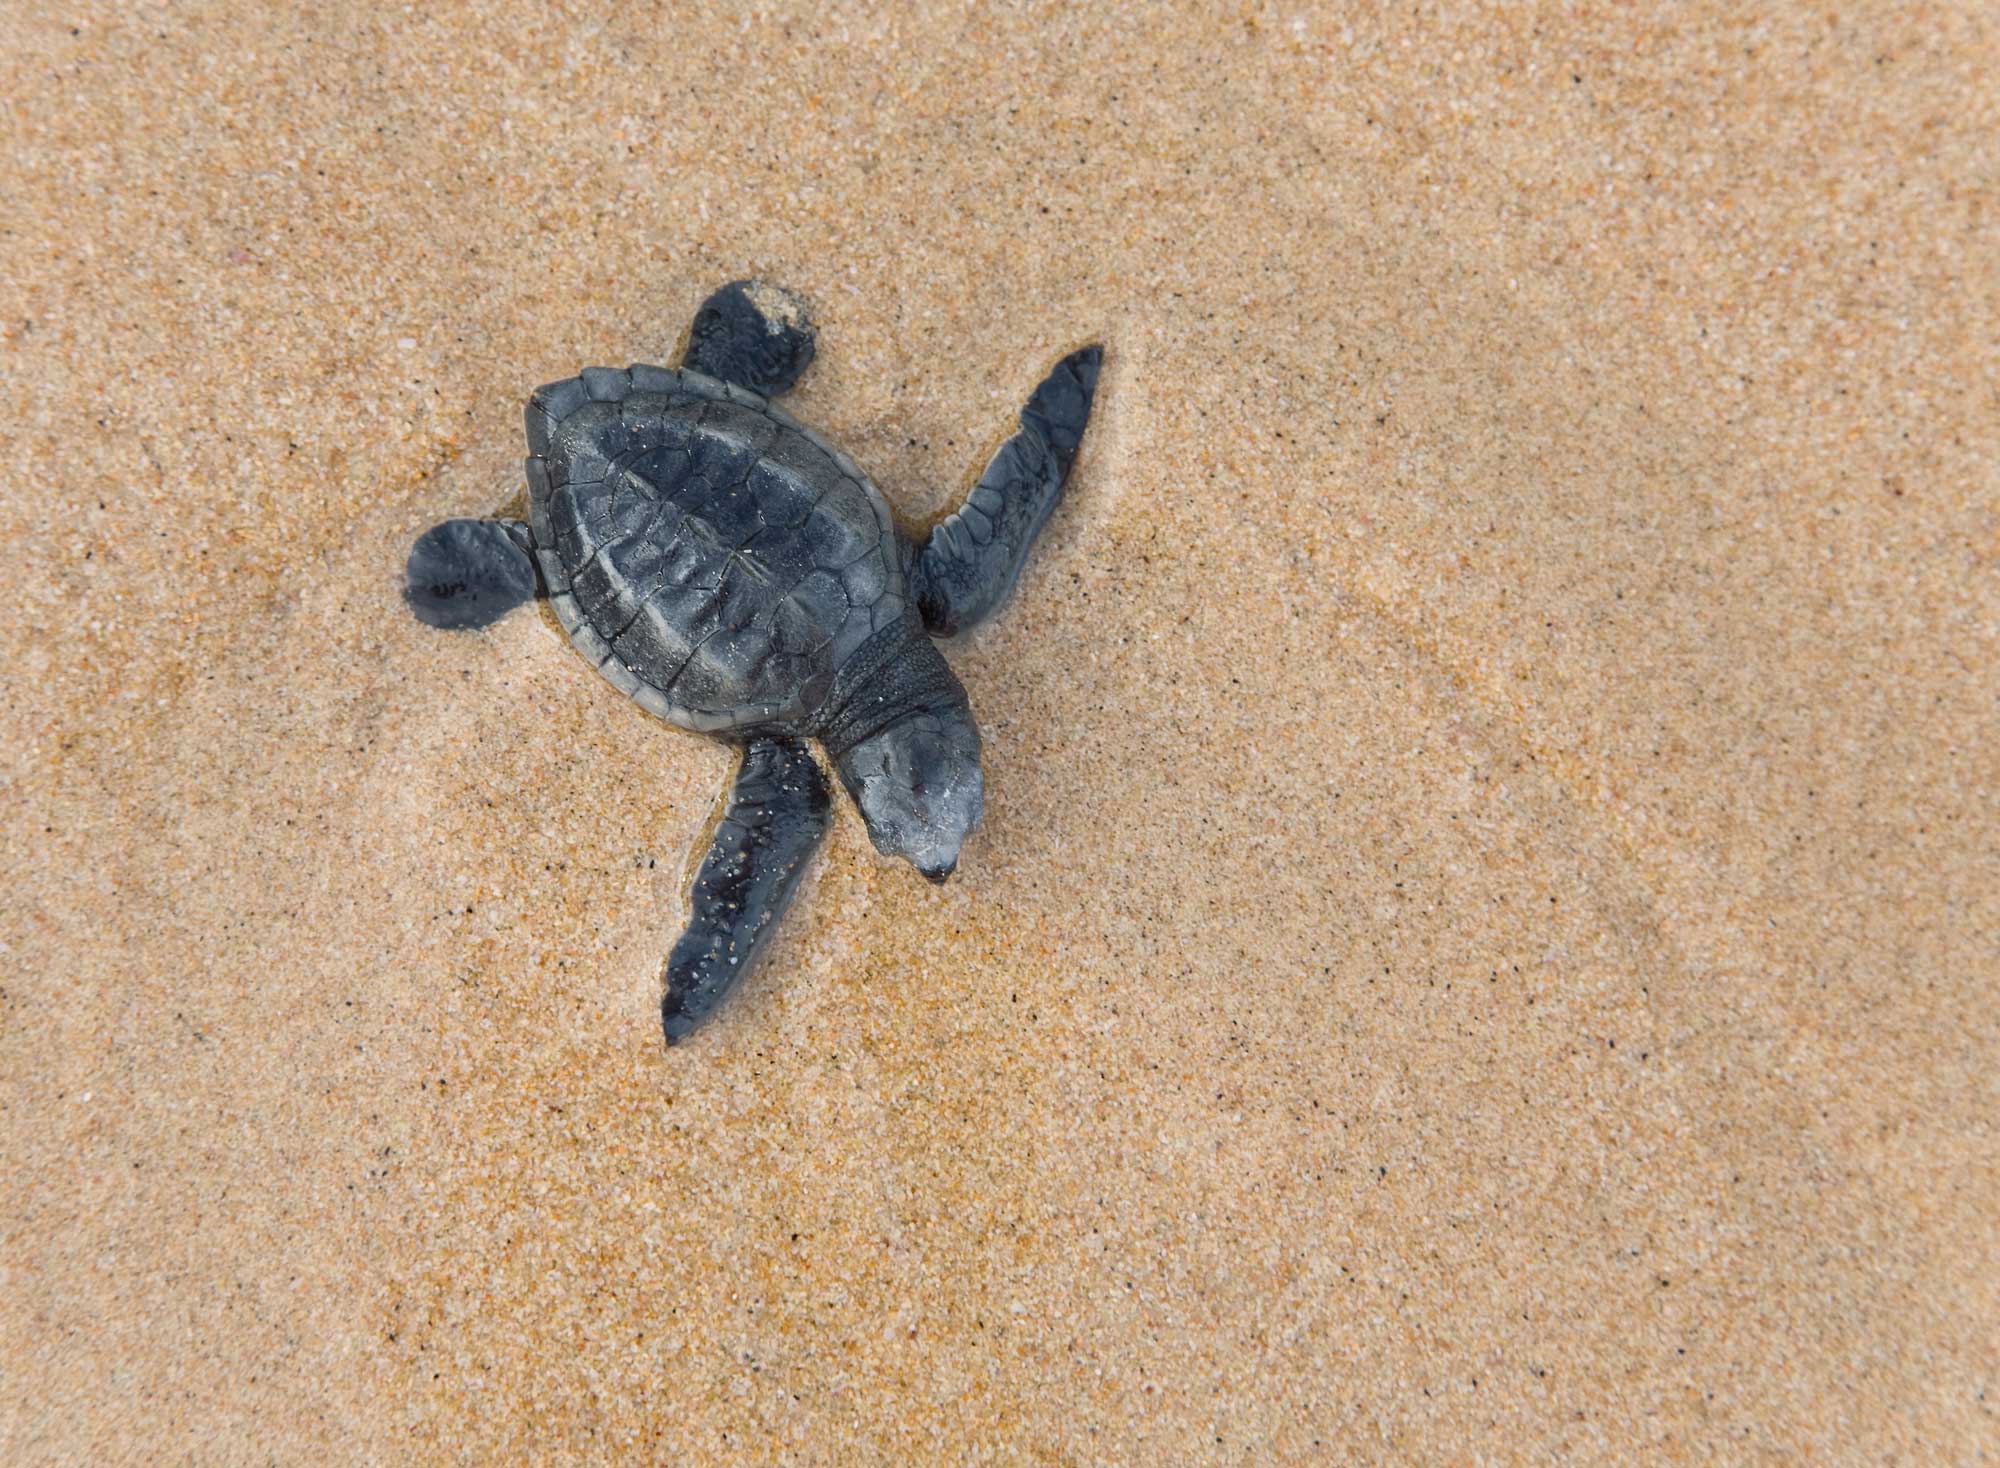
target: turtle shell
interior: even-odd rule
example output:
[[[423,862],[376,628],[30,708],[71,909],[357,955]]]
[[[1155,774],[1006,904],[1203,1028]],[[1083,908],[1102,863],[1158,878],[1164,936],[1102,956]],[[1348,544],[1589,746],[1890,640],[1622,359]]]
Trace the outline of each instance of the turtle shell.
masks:
[[[617,686],[655,714],[684,727],[710,733],[807,720],[818,710],[840,666],[868,637],[904,616],[908,607],[894,523],[882,495],[853,462],[756,393],[688,371],[636,365],[626,370],[594,369],[535,391],[526,410],[531,527],[551,606],[576,645]]]

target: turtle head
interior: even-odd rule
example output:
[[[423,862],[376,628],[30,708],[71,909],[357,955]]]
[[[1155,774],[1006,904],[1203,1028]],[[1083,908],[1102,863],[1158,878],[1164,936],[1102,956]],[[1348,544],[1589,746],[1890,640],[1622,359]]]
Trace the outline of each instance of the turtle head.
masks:
[[[932,882],[943,882],[956,868],[962,845],[983,814],[983,790],[979,735],[967,708],[933,707],[917,711],[852,746],[836,762],[842,781],[861,812],[875,848],[887,856],[904,858]]]

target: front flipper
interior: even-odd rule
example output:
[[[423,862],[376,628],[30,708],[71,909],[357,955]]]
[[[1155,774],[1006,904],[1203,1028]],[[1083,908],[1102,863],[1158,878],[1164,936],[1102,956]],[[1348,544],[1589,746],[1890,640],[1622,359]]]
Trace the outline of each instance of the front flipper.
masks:
[[[1020,430],[1000,447],[961,508],[932,529],[913,566],[919,608],[928,631],[947,637],[976,623],[995,609],[1012,589],[1037,534],[1057,504],[1090,414],[1103,348],[1094,344],[1064,358],[1036,390],[1020,415]]]
[[[666,1041],[670,1046],[689,1034],[752,966],[790,902],[808,859],[826,831],[830,807],[827,785],[805,743],[787,739],[765,739],[749,743],[725,813],[694,881],[689,925],[669,956],[662,1013]]]
[[[532,533],[524,522],[507,520],[452,519],[433,527],[416,541],[407,560],[404,596],[414,615],[430,626],[453,629],[480,628],[536,596],[539,583],[530,550]]]

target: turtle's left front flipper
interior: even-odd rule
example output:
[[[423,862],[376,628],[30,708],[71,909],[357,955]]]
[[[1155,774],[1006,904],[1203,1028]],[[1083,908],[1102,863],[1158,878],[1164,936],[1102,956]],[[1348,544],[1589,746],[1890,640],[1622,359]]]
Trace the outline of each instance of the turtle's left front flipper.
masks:
[[[916,557],[913,574],[919,609],[928,631],[947,637],[974,624],[995,609],[1012,589],[1037,534],[1058,503],[1089,417],[1102,359],[1102,347],[1093,344],[1063,359],[1033,393],[1020,415],[1020,429],[999,448],[961,508],[934,528]]]
[[[753,965],[792,898],[808,860],[827,829],[830,807],[827,784],[805,743],[788,739],[763,739],[748,745],[724,816],[694,882],[689,925],[668,959],[662,1014],[666,1040],[670,1046],[689,1034]]]

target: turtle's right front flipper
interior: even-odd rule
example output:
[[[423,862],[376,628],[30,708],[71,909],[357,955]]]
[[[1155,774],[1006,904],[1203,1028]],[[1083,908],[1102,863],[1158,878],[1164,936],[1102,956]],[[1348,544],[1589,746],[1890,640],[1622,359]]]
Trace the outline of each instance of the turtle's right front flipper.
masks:
[[[537,595],[539,581],[531,551],[531,533],[527,523],[511,520],[452,519],[433,527],[416,541],[407,560],[404,596],[414,615],[430,626],[452,629],[481,628]]]
[[[941,637],[955,634],[989,615],[1012,589],[1037,534],[1057,504],[1089,418],[1102,359],[1102,346],[1092,345],[1063,358],[1037,388],[1019,415],[1019,431],[1000,446],[961,508],[934,527],[915,559],[912,579],[926,630]]]
[[[792,898],[808,861],[827,829],[830,807],[827,785],[805,743],[788,739],[765,739],[749,743],[725,813],[695,880],[688,928],[675,945],[667,965],[662,1015],[666,1041],[670,1046],[689,1034],[755,962]]]

